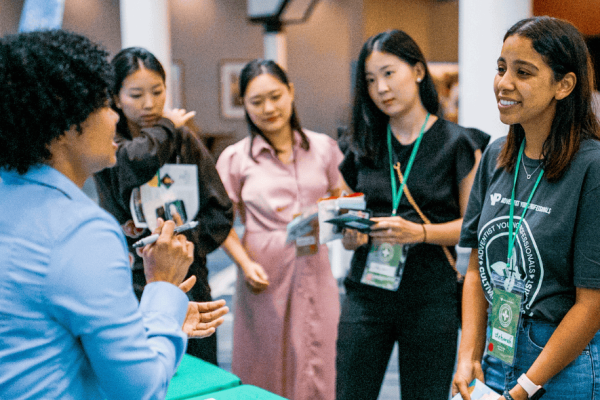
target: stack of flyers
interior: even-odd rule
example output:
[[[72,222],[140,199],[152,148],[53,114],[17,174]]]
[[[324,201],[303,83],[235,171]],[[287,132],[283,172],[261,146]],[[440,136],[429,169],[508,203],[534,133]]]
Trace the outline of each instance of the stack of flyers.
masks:
[[[501,395],[495,392],[490,388],[480,381],[476,379],[469,384],[468,390],[472,400],[495,400],[500,399]],[[452,398],[452,400],[463,400],[462,396],[459,393]]]

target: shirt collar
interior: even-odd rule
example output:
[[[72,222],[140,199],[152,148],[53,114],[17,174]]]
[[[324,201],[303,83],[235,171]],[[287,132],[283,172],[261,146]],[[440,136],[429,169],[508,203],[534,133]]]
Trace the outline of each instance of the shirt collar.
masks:
[[[266,141],[262,136],[256,135],[252,143],[252,156],[255,158],[259,156],[261,152],[266,151],[270,152],[273,157],[277,157],[275,151]],[[302,140],[300,133],[296,131],[293,131],[294,137],[293,149],[296,150],[299,148]]]
[[[70,199],[78,199],[82,195],[86,196],[75,183],[57,170],[45,164],[40,164],[40,165],[32,167],[24,174],[20,174],[15,171],[11,171],[0,169],[0,182],[8,183],[18,181],[27,181],[31,183],[46,186],[61,192]]]

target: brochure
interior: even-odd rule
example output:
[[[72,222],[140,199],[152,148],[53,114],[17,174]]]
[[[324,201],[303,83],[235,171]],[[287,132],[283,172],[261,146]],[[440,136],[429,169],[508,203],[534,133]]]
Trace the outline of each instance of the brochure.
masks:
[[[376,222],[369,219],[369,213],[361,210],[341,209],[339,216],[324,221],[336,225],[340,230],[344,228],[348,228],[355,229],[359,231],[364,233],[368,233],[372,225],[376,224]]]
[[[501,395],[497,393],[487,386],[477,378],[470,383],[468,390],[472,400],[495,400],[500,399]],[[452,400],[463,400],[460,393],[452,398]]]
[[[286,239],[286,243],[290,243],[295,241],[299,238],[304,236],[310,233],[314,229],[317,222],[318,213],[315,207],[307,211],[302,214],[297,216],[287,225],[286,230],[287,235]]]
[[[199,209],[198,165],[176,164],[165,164],[149,182],[133,190],[130,199],[130,207],[135,227],[142,228],[155,229],[159,217],[165,220],[171,219],[174,212],[178,212],[184,223],[192,220],[197,216]]]

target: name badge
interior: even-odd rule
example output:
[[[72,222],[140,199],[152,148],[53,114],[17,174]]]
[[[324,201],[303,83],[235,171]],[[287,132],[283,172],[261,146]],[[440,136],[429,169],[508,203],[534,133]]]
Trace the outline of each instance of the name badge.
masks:
[[[402,278],[404,266],[407,256],[409,245],[392,244],[385,242],[372,245],[367,258],[366,266],[361,279],[361,283],[392,291],[396,291],[399,287]]]
[[[506,364],[512,366],[515,358],[517,343],[517,335],[521,320],[521,305],[523,301],[523,297],[522,284],[518,284],[511,287],[511,291],[505,290],[499,287],[495,287],[493,292],[492,309],[489,318],[488,344],[485,352]]]
[[[300,257],[317,254],[319,245],[318,240],[318,222],[315,218],[310,224],[311,230],[306,234],[302,236],[297,238],[295,242],[296,252],[296,257]]]

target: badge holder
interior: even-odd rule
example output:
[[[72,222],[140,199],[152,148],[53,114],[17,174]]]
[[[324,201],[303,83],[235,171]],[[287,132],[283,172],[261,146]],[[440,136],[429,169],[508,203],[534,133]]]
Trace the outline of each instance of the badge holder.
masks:
[[[488,322],[489,327],[486,354],[493,356],[502,362],[510,366],[514,365],[517,343],[517,338],[519,329],[522,322],[521,313],[522,305],[524,297],[524,281],[516,278],[514,273],[508,275],[508,277],[504,277],[492,271],[492,282],[494,286],[492,304],[492,308]]]
[[[318,225],[318,221],[316,218],[312,218],[306,228],[308,231],[301,236],[296,238],[295,242],[296,256],[299,257],[307,256],[317,254],[319,246],[318,234],[319,230]]]
[[[398,290],[401,281],[406,260],[410,244],[392,244],[385,242],[371,246],[367,259],[365,268],[361,279],[361,283],[392,291]],[[394,174],[392,147],[392,132],[389,123],[387,129],[387,138],[390,172],[392,199],[392,216],[396,216],[398,207],[407,181],[426,127],[428,121],[430,116],[428,112],[415,143],[405,170],[404,179],[399,175],[401,182],[400,188],[396,187],[396,178]]]
[[[401,281],[409,247],[409,244],[402,245],[398,244],[393,245],[384,241],[383,243],[371,246],[367,259],[365,268],[361,279],[361,283],[392,291],[396,291],[399,287]]]

